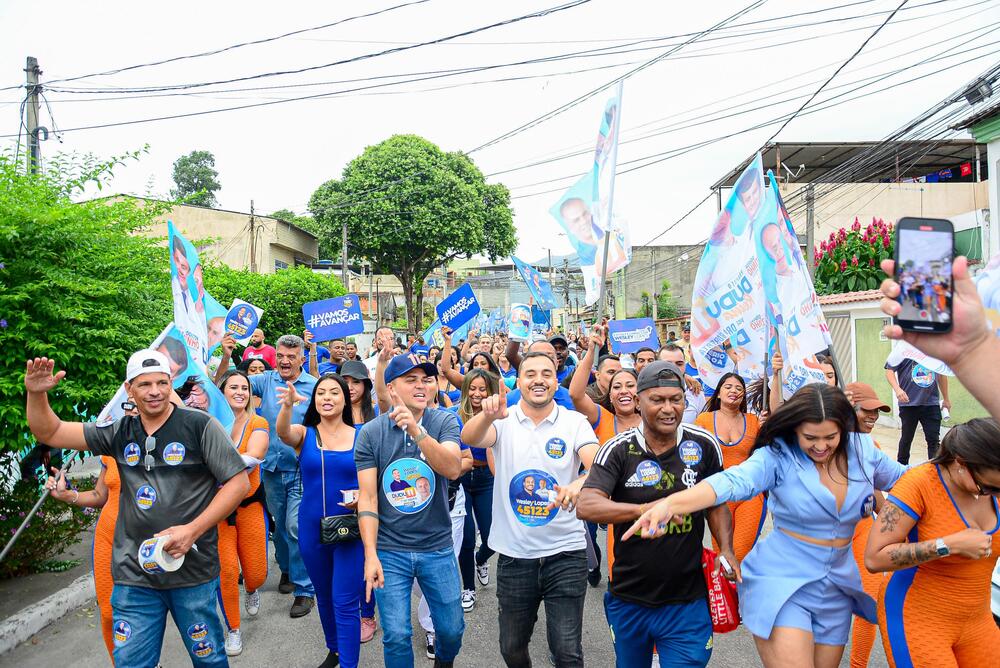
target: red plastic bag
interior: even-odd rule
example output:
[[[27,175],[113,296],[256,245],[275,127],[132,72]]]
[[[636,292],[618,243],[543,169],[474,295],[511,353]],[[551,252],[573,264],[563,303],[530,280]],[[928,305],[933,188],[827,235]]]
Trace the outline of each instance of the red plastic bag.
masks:
[[[702,567],[708,591],[708,600],[713,626],[714,633],[727,633],[733,631],[739,626],[741,619],[739,613],[736,585],[725,578],[721,571],[717,574],[713,575],[716,553],[711,549],[703,548],[702,559]]]

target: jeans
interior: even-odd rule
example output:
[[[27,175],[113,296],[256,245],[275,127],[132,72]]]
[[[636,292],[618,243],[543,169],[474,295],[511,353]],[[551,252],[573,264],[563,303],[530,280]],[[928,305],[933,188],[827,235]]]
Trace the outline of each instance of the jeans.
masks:
[[[298,542],[298,517],[302,494],[301,480],[297,471],[269,471],[261,470],[261,479],[265,489],[268,508],[275,520],[274,525],[275,556],[282,573],[289,575],[290,580],[295,586],[294,596],[314,597],[314,589],[300,554]]]
[[[464,589],[476,590],[475,566],[480,566],[487,562],[494,553],[488,546],[488,540],[492,523],[492,505],[494,478],[487,467],[474,467],[473,470],[463,475],[459,480],[465,492],[466,515],[462,548],[458,558]],[[482,544],[477,554],[475,550],[477,525],[482,539]]]
[[[576,550],[536,559],[520,559],[501,554],[498,558],[497,593],[499,612],[499,633],[501,653],[508,668],[530,668],[531,664],[528,647],[537,618],[539,604],[544,600],[546,617],[548,646],[558,668],[575,668],[583,666],[582,633],[583,610],[587,587],[587,558],[585,550]]]
[[[465,626],[461,601],[461,585],[452,545],[434,552],[407,552],[379,550],[377,554],[382,566],[384,581],[383,588],[375,590],[377,603],[383,627],[383,647],[385,668],[412,668],[414,660],[412,645],[411,600],[412,585],[415,578],[428,602],[435,631],[436,658],[442,662],[454,661],[460,650]]]
[[[901,423],[901,435],[898,447],[897,461],[905,465],[909,463],[911,446],[918,422],[922,427],[928,449],[928,459],[932,459],[937,454],[942,416],[939,405],[927,405],[923,406],[900,406],[899,411]]]
[[[668,605],[652,608],[628,602],[607,593],[604,598],[605,610],[615,649],[617,668],[631,668],[635,666],[650,666],[654,643],[659,657],[659,664],[662,668],[707,666],[712,653],[713,628],[707,601],[703,599],[685,604]]]
[[[180,633],[193,665],[200,667],[229,666],[224,647],[225,635],[217,613],[217,595],[220,580],[215,580],[195,586],[161,590],[146,587],[115,584],[111,595],[111,606],[113,611],[114,665],[138,668],[152,668],[159,663],[167,614],[169,610]]]

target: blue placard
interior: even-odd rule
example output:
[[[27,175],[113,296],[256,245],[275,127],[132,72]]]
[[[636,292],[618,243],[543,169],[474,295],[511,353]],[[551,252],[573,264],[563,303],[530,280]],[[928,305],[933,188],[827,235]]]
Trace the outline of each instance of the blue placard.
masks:
[[[480,306],[470,285],[466,283],[452,293],[436,307],[438,318],[443,325],[455,330],[478,315],[480,311]]]
[[[360,302],[356,295],[352,294],[304,304],[302,309],[305,326],[313,335],[315,341],[325,341],[360,333],[364,331]]]
[[[623,353],[633,353],[644,347],[648,347],[657,350],[660,346],[654,321],[650,318],[637,318],[635,319],[613,320],[608,323],[611,351],[616,354]]]

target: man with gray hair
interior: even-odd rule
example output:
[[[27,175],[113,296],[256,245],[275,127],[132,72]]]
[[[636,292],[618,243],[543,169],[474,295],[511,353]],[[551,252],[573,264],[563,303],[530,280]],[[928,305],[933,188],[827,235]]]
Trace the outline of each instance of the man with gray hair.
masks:
[[[286,594],[294,591],[295,599],[290,611],[290,617],[301,617],[309,613],[313,606],[314,590],[301,557],[298,544],[298,513],[302,495],[301,480],[297,474],[297,458],[294,450],[278,437],[275,429],[280,406],[276,390],[291,381],[299,395],[311,398],[317,378],[303,371],[305,343],[298,335],[284,335],[278,339],[276,349],[276,369],[249,377],[253,394],[261,398],[260,413],[268,422],[270,442],[266,457],[261,465],[261,478],[265,491],[268,509],[275,519],[274,533],[275,554],[281,573],[279,591]],[[309,402],[301,402],[292,408],[293,423],[301,424]]]

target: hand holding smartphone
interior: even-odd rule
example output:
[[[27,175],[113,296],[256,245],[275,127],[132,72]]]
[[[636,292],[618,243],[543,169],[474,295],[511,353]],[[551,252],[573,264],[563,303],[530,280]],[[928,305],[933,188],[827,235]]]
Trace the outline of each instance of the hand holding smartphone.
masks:
[[[893,320],[905,331],[928,333],[943,333],[951,330],[953,288],[951,272],[954,255],[954,230],[951,222],[944,219],[918,218],[906,217],[899,220],[896,227],[895,264],[895,280],[900,286],[899,302],[902,308]]]

